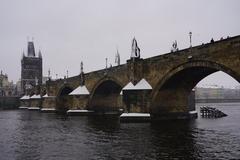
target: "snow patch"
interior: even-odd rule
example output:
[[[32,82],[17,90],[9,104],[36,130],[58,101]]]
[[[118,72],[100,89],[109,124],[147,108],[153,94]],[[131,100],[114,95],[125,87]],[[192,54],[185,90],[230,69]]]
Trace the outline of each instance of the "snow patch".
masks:
[[[130,82],[121,90],[152,90],[152,87],[144,78],[142,79],[134,86],[132,82]]]
[[[94,111],[88,110],[68,110],[67,113],[92,113]]]
[[[48,96],[48,94],[46,94],[42,97],[45,98],[49,97]]]
[[[132,82],[130,82],[121,90],[134,90],[135,87],[134,86]]]
[[[30,99],[30,96],[26,95],[24,95],[24,96],[19,99],[21,100],[25,100]]]
[[[193,111],[189,111],[189,114],[196,114],[198,112],[195,110]]]
[[[134,89],[137,90],[151,90],[152,88],[152,87],[144,78],[136,84]]]
[[[29,98],[33,99],[41,99],[41,96],[39,95],[34,94],[34,95]]]
[[[148,113],[124,113],[119,116],[121,117],[150,117],[150,114]]]
[[[40,108],[38,107],[29,107],[28,110],[40,110]]]
[[[28,107],[22,106],[20,106],[19,109],[28,109]]]
[[[42,108],[41,111],[55,111],[57,109],[53,108]]]
[[[85,85],[84,86],[80,86],[78,87],[69,94],[70,95],[89,95],[89,92]]]

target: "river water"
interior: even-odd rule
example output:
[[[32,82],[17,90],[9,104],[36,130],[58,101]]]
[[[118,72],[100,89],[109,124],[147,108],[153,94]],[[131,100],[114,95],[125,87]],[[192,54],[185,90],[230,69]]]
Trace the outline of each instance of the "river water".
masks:
[[[227,114],[227,117],[215,119],[204,119],[199,116],[198,119],[190,121],[164,121],[156,124],[144,123],[119,123],[118,119],[103,118],[97,117],[68,117],[46,113],[41,113],[36,111],[20,110],[16,110],[0,111],[0,160],[81,160],[122,159],[126,160],[135,159],[145,159],[149,160],[162,159],[240,159],[240,103],[225,103],[223,104],[207,104],[211,106],[215,106]],[[198,104],[197,109],[199,113],[199,107],[205,104]]]

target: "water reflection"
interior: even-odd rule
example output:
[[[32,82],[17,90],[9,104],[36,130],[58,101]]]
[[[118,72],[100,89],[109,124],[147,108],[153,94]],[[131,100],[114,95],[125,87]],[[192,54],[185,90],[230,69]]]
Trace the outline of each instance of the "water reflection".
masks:
[[[111,133],[115,133],[113,132],[119,131],[120,127],[119,117],[118,119],[118,117],[104,116],[106,117],[99,116],[95,116],[97,117],[88,117],[87,120],[87,125],[93,129],[97,131],[101,131]]]
[[[154,147],[155,145],[158,150],[156,152],[157,157],[154,158],[168,158],[173,159],[177,157],[181,159],[196,159],[200,158],[199,153],[201,148],[198,147],[196,143],[197,132],[195,129],[196,125],[194,120],[192,121],[171,121],[163,122],[156,124],[152,124],[151,127],[152,134],[153,140],[152,140]]]
[[[239,148],[240,140],[240,132],[238,123],[240,119],[240,105],[234,106],[229,104],[228,108],[221,109],[230,116],[219,119],[199,119],[192,121],[166,121],[155,123],[119,123],[119,119],[106,117],[67,117],[63,115],[48,114],[36,112],[22,111],[0,111],[0,146],[1,160],[42,160],[49,159],[53,160],[66,159],[79,159],[83,160],[92,159],[147,159],[151,160],[156,159],[232,159],[236,159],[240,157],[240,152]]]
[[[16,159],[19,160],[24,160],[22,159],[28,160],[33,159],[31,160],[40,159],[42,147],[41,146],[41,141],[45,138],[38,135],[40,134],[42,129],[41,124],[42,120],[43,120],[39,114],[35,112],[31,112],[23,113],[23,111],[20,111],[19,114],[19,119],[21,122],[22,123],[18,123],[18,128],[16,134],[16,142],[15,140],[16,146],[15,152],[16,154]]]

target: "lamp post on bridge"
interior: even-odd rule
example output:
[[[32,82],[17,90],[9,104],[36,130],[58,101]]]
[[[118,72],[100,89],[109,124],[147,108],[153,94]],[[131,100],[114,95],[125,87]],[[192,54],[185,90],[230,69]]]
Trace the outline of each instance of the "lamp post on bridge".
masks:
[[[108,58],[105,58],[106,64],[106,70],[108,67]]]
[[[51,72],[50,73],[50,69],[49,67],[48,74],[48,80],[50,80],[50,76]]]
[[[190,42],[190,47],[192,47],[192,32],[189,32]]]

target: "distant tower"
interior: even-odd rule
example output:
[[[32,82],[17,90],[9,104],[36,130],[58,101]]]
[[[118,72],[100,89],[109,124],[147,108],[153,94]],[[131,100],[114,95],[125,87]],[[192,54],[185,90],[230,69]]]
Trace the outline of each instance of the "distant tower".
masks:
[[[120,65],[120,55],[117,48],[117,52],[115,56],[115,63],[118,65]]]
[[[40,49],[37,57],[36,58],[34,45],[33,41],[29,41],[28,44],[27,51],[27,55],[26,57],[24,53],[21,62],[21,89],[22,93],[26,94],[26,89],[28,88],[36,85],[36,78],[40,86],[42,83],[42,57]]]

